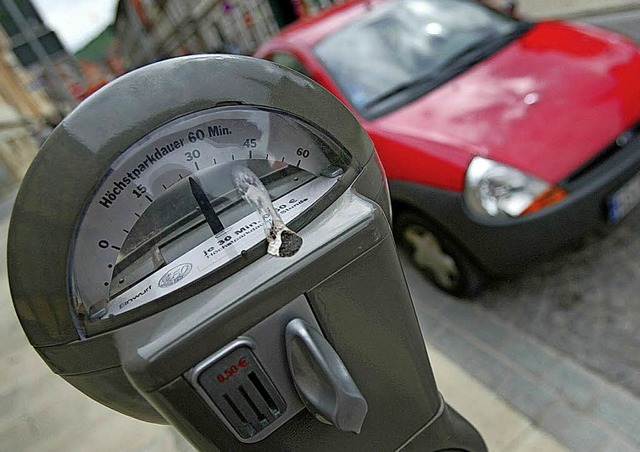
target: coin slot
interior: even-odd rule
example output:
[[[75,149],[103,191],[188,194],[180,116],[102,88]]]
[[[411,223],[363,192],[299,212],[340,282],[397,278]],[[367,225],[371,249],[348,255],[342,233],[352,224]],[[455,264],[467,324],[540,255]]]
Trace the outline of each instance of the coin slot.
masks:
[[[253,371],[248,374],[248,378],[253,385],[264,400],[273,414],[277,417],[281,413],[277,406],[275,402],[269,394],[267,390]]]
[[[258,419],[261,427],[263,428],[268,425],[268,421],[266,417],[262,411],[258,408],[243,386],[239,386],[239,391],[245,400],[249,405]]]
[[[227,403],[240,420],[243,423],[248,423],[247,419],[245,418],[231,398],[226,394],[222,396],[224,397],[223,398]]]
[[[270,428],[273,423],[285,413],[287,405],[278,391],[253,354],[250,348],[242,346],[225,355],[212,363],[206,365],[197,375],[195,382],[198,387],[202,389],[201,394],[210,399],[233,429],[243,438],[250,438],[262,430]]]

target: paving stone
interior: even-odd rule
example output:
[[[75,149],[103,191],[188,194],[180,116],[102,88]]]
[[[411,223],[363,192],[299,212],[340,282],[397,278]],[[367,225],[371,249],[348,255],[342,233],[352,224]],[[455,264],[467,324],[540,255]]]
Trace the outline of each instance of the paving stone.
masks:
[[[460,300],[449,298],[442,301],[442,314],[451,319],[454,319],[461,324],[473,323],[476,317],[474,304],[466,301],[467,300]]]
[[[579,407],[585,408],[595,400],[601,393],[603,389],[603,383],[599,379],[585,371],[585,369],[571,361],[563,359],[558,361],[552,366],[542,373],[542,377],[543,381],[552,386],[568,398],[570,402]]]
[[[494,390],[510,378],[513,373],[512,369],[510,368],[500,360],[494,356],[481,350],[475,350],[470,358],[462,365],[480,381],[493,390]]]
[[[468,326],[475,328],[475,336],[485,344],[494,348],[498,348],[502,346],[502,344],[510,340],[511,336],[510,331],[498,322],[493,319],[483,316],[477,316],[473,324]]]
[[[59,399],[59,395],[55,390],[51,390],[51,381],[54,376],[49,374],[37,374],[15,384],[11,384],[5,383],[0,385],[0,400],[2,400],[2,410],[8,413],[26,413],[32,410],[34,405],[33,401],[37,400],[39,404],[49,404]],[[0,430],[4,428],[8,428],[15,422],[15,418],[11,416],[0,416]]]
[[[449,356],[456,356],[465,357],[471,354],[470,349],[475,348],[470,341],[454,331],[449,327],[445,327],[438,335],[429,340]]]
[[[513,406],[528,417],[536,421],[543,413],[554,401],[556,397],[552,392],[527,377],[514,373],[495,388],[498,395],[505,399]]]
[[[47,447],[39,450],[44,450],[72,452],[84,452],[88,451],[97,452],[135,451],[140,452],[195,452],[193,448],[182,440],[172,427],[147,423],[131,419],[121,415],[115,414],[106,418],[98,425],[94,425],[93,429],[84,431],[82,435],[62,436],[37,447]],[[105,432],[111,432],[110,439],[107,443],[103,439]]]
[[[561,452],[567,450],[549,435],[544,433],[539,430],[534,430],[530,429],[523,434],[517,441],[509,445],[505,450],[512,452]]]
[[[438,315],[425,310],[416,306],[417,314],[419,318],[420,327],[424,337],[428,340],[438,335],[442,330],[445,326],[442,321],[442,318]],[[420,303],[420,306],[424,306],[426,303]]]
[[[609,436],[607,432],[589,418],[578,413],[567,405],[561,402],[557,402],[542,414],[538,421],[538,425],[555,436],[561,442],[572,450],[583,452],[597,451],[601,451],[609,441]]]
[[[432,342],[447,355],[455,358],[456,363],[473,374],[473,376],[490,388],[496,388],[514,372],[496,357],[482,350],[473,342],[456,331],[446,327]]]
[[[435,375],[438,386],[446,401],[472,423],[483,436],[489,450],[500,450],[511,451],[514,445],[522,443],[525,438],[529,436],[529,445],[544,446],[550,452],[555,450],[553,441],[544,437],[542,433],[533,428],[530,420],[518,413],[506,403],[484,387],[475,379],[461,370],[459,366],[451,361],[439,351],[433,347],[429,347]]]
[[[601,237],[590,237],[579,247],[561,252],[554,258],[530,269],[523,275],[491,286],[479,301],[480,306],[504,321],[535,337],[548,346],[558,350],[567,357],[576,360],[585,367],[600,373],[613,383],[621,385],[640,397],[640,352],[640,309],[638,298],[640,286],[640,209],[636,209],[620,225]],[[534,369],[539,364],[534,357],[527,357],[531,365],[527,368]],[[578,394],[573,394],[579,404]]]
[[[534,374],[541,375],[549,369],[553,363],[557,360],[556,356],[551,354],[542,347],[534,343],[526,337],[520,336],[512,339],[504,344],[501,350],[506,356]]]
[[[17,322],[17,320],[8,316],[4,316],[4,318],[0,318],[0,343],[3,347],[0,347],[0,360],[4,362],[5,360],[10,367],[12,365],[15,360],[17,350],[24,351],[28,351],[32,350],[31,347],[26,345],[27,341],[23,334],[19,331],[16,331],[14,326]],[[5,293],[0,289],[0,301]],[[8,334],[8,332],[12,332],[15,334]]]
[[[69,389],[52,385],[51,390],[57,392],[56,397],[45,401],[35,399],[31,399],[28,406],[22,408],[19,415],[5,427],[0,429],[0,437],[2,441],[2,446],[9,450],[21,450],[20,444],[30,444],[33,450],[41,450],[48,443],[73,433],[79,434],[84,430],[96,429],[98,420],[95,409],[88,402],[96,403],[82,397],[69,393]],[[70,413],[76,413],[77,419],[70,417]],[[97,406],[99,414],[105,408]],[[69,423],[75,421],[74,428],[70,428]]]
[[[595,415],[605,420],[615,429],[623,433],[640,448],[640,400],[634,398],[629,394],[622,391],[616,391],[607,395],[607,397],[602,397],[597,400],[594,405],[592,411]]]
[[[498,322],[487,316],[481,315],[480,308],[475,304],[466,303],[457,301],[444,305],[442,311],[442,315],[452,321],[458,326],[472,332],[475,337],[489,346],[494,348],[498,348],[506,341],[511,338],[509,330]]]
[[[603,450],[606,452],[638,452],[638,446],[633,446],[627,443],[620,440],[614,440]]]

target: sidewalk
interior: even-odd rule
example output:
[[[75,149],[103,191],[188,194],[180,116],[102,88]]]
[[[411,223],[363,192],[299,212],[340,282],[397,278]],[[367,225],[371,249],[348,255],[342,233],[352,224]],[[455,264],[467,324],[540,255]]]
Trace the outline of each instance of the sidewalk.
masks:
[[[482,435],[490,451],[533,452],[533,451],[558,452],[567,450],[553,438],[536,427],[531,421],[516,411],[496,395],[433,347],[428,347],[429,355],[436,378],[439,389],[446,401],[473,424]]]
[[[146,451],[161,452],[184,451],[189,449],[170,427],[153,425],[126,417],[93,401],[54,374],[44,363],[29,344],[19,324],[11,302],[6,272],[6,242],[9,215],[0,217],[0,320],[0,419],[0,451],[78,451]],[[9,208],[6,200],[0,204],[0,212],[7,212]]]
[[[640,8],[640,0],[520,0],[516,0],[517,8],[517,14],[525,18],[537,19],[544,18],[563,18],[567,19],[584,17],[596,14],[602,14]],[[504,5],[506,0],[490,0],[491,3],[497,6]]]
[[[503,322],[479,305],[454,299],[442,293],[429,284],[415,268],[406,263],[405,273],[433,364],[435,374],[446,400],[474,423],[491,446],[489,450],[514,450],[516,443],[507,444],[510,424],[520,425],[523,419],[531,426],[545,432],[568,449],[582,452],[595,451],[640,451],[640,400],[626,390],[609,382],[526,334]],[[549,437],[537,432],[520,438],[528,445],[524,450],[548,450]],[[512,407],[506,410],[500,404],[492,405],[495,399]],[[440,360],[444,354],[448,360]],[[496,420],[503,414],[504,420]]]

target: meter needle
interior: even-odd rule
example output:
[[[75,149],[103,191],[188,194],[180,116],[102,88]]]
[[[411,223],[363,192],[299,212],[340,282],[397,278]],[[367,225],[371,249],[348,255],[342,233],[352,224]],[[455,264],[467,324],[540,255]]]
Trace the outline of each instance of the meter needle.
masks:
[[[224,228],[218,216],[212,206],[206,194],[200,184],[192,177],[188,177],[191,191],[201,211],[213,234],[215,235],[224,229]]]

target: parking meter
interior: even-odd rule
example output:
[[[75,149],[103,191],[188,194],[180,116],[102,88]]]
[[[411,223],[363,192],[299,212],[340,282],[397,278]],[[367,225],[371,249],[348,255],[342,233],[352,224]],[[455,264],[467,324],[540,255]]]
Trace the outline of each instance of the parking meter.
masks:
[[[16,200],[9,231],[8,262],[11,293],[20,322],[32,345],[52,370],[88,396],[113,409],[142,420],[173,424],[193,445],[204,450],[485,450],[483,442],[472,426],[446,405],[438,392],[390,231],[390,204],[384,174],[369,139],[352,114],[330,94],[308,78],[272,63],[245,57],[193,56],[153,64],[122,77],[90,97],[62,122],[45,143],[26,176]]]

